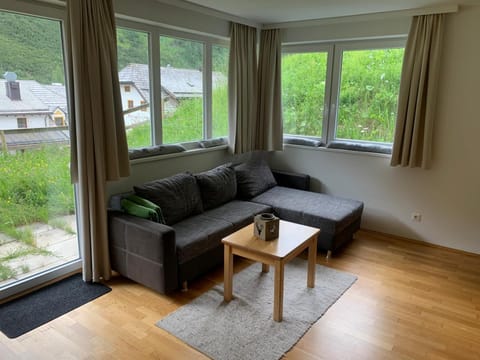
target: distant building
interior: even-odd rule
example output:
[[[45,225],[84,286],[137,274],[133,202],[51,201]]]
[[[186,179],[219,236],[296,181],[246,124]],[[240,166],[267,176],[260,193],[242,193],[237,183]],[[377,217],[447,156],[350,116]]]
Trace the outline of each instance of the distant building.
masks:
[[[126,125],[128,126],[138,123],[149,121],[150,82],[149,69],[148,65],[131,63],[129,64],[119,72],[119,78],[123,108],[126,112],[124,116]],[[201,71],[190,69],[181,69],[168,66],[166,67],[161,67],[161,86],[162,110],[165,115],[172,114],[183,99],[199,98],[203,96],[203,75]],[[222,73],[213,72],[213,87],[226,83],[226,78]],[[147,105],[137,111],[128,113],[128,109],[134,109],[142,105]]]
[[[0,78],[0,130],[5,130],[27,128],[40,128],[64,126],[68,125],[68,114],[65,88],[62,84],[43,85],[34,80],[22,80],[8,81]]]
[[[68,143],[68,110],[65,86],[61,84],[43,85],[34,80],[17,80],[15,73],[7,72],[4,79],[0,79],[0,147],[7,145],[9,149],[23,149],[33,147],[45,143]],[[119,72],[120,89],[126,127],[150,121],[150,81],[148,64],[129,64]],[[165,116],[174,112],[182,100],[203,97],[203,75],[201,71],[189,69],[179,69],[168,66],[161,68],[161,85],[162,110]],[[227,79],[222,73],[213,72],[213,88],[222,85],[226,85]],[[46,129],[64,127],[57,129]]]

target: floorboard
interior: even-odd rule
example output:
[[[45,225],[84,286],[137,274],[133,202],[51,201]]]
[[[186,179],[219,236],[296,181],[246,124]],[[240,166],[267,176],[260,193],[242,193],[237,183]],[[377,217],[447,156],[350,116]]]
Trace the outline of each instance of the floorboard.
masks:
[[[328,261],[319,254],[317,263],[356,274],[358,280],[305,335],[285,357],[289,360],[302,359],[423,359],[480,359],[480,256],[429,246],[367,231],[359,231],[355,240]],[[130,359],[134,358],[171,359],[205,359],[206,357],[154,325],[156,321],[198,296],[223,280],[223,271],[220,267],[198,281],[189,284],[189,292],[178,292],[171,296],[163,296],[118,275],[110,281],[111,292],[17,339],[9,339],[0,333],[0,359]],[[235,273],[250,264],[236,259]]]

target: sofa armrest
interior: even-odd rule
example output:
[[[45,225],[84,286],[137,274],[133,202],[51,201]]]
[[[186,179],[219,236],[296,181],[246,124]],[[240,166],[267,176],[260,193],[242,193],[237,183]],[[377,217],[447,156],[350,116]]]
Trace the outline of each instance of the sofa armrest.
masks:
[[[109,211],[108,222],[110,253],[112,269],[121,274],[161,293],[166,293],[178,287],[178,276],[175,233],[174,229],[169,226],[129,215],[116,211]]]
[[[281,186],[293,188],[301,190],[310,190],[310,176],[306,174],[303,174],[278,170],[271,170],[278,185]]]

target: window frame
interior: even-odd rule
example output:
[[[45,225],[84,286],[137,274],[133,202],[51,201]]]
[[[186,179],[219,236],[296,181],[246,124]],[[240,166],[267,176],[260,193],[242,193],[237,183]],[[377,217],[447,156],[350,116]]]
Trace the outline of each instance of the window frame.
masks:
[[[22,15],[38,17],[59,22],[62,39],[62,47],[64,63],[65,85],[67,96],[68,103],[69,82],[68,73],[69,64],[67,60],[68,50],[65,37],[66,31],[67,15],[65,9],[46,2],[3,1],[0,7],[0,11],[13,12]],[[82,269],[82,261],[83,255],[79,244],[79,258],[70,261],[50,268],[50,269],[40,272],[7,285],[0,290],[0,301],[14,296],[20,293],[30,291],[35,288],[57,280],[67,275],[78,271]],[[74,186],[75,196],[76,215],[80,213],[79,210],[80,204],[77,198],[77,185]],[[80,243],[81,233],[81,229],[77,227],[77,239]],[[70,103],[67,108],[71,108]]]
[[[128,30],[146,32],[148,36],[150,97],[149,101],[150,105],[151,137],[151,145],[163,145],[162,112],[161,103],[160,38],[162,36],[173,37],[190,41],[194,41],[202,43],[203,47],[203,69],[202,73],[203,89],[203,134],[202,138],[196,141],[211,139],[213,131],[212,120],[212,45],[219,45],[229,48],[230,44],[229,40],[218,36],[211,36],[174,29],[167,28],[160,25],[151,24],[116,18],[116,27]]]
[[[364,39],[329,42],[320,42],[308,44],[282,44],[282,54],[297,53],[322,52],[327,52],[327,69],[325,89],[324,112],[322,122],[322,133],[321,137],[287,134],[283,135],[320,140],[327,146],[332,142],[341,143],[355,143],[391,146],[391,143],[349,139],[336,139],[336,133],[340,90],[343,53],[344,51],[361,50],[369,50],[399,48],[405,48],[407,37],[403,35],[389,38]]]
[[[334,44],[315,43],[313,44],[303,44],[282,46],[282,54],[292,54],[315,53],[323,52],[327,54],[327,62],[325,78],[325,90],[323,108],[324,110],[322,116],[322,135],[319,137],[311,135],[283,134],[289,136],[303,138],[307,138],[316,140],[320,140],[325,144],[327,140],[325,128],[326,130],[328,127],[328,121],[329,107],[331,95],[332,76],[332,72],[334,49]]]

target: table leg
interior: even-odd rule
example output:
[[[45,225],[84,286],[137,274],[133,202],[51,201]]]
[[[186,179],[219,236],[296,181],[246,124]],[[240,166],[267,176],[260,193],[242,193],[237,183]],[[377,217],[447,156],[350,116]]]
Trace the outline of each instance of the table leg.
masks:
[[[232,292],[233,280],[233,259],[232,246],[225,244],[224,247],[224,300],[227,302],[231,301],[233,296]]]
[[[269,264],[262,263],[262,272],[264,273],[268,273],[269,271]]]
[[[278,322],[282,322],[283,313],[283,309],[284,275],[284,265],[282,261],[276,261],[275,264],[274,288],[274,302],[273,319]]]
[[[317,236],[313,236],[315,237],[310,241],[310,244],[308,248],[308,263],[307,282],[307,286],[312,289],[315,285],[315,275],[317,248]]]

